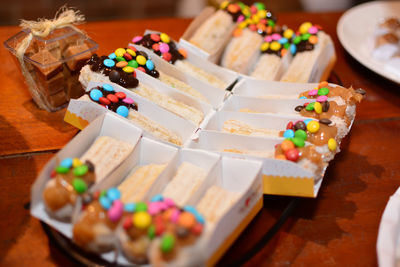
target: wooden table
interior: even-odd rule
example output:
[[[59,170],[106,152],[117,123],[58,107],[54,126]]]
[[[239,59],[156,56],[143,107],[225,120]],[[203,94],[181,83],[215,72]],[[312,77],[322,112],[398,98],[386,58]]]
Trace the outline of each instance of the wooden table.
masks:
[[[361,87],[367,91],[367,97],[357,109],[357,116],[351,132],[342,143],[341,152],[329,166],[317,199],[301,199],[294,212],[280,230],[260,252],[248,262],[245,266],[306,266],[310,265],[345,266],[377,266],[376,243],[379,224],[382,213],[389,198],[399,186],[400,156],[400,88],[362,66],[344,51],[337,38],[336,25],[341,13],[306,14],[302,13],[279,13],[279,20],[293,27],[306,20],[322,25],[335,41],[338,60],[334,69],[345,86]],[[27,204],[30,200],[30,187],[38,173],[47,161],[76,134],[77,130],[63,121],[64,110],[53,113],[38,110],[29,95],[21,73],[12,57],[4,48],[0,48],[1,64],[0,68],[1,86],[0,109],[0,264],[6,266],[53,266],[74,264],[68,257],[52,246],[37,219],[30,216]],[[87,23],[81,27],[100,44],[99,54],[107,54],[117,48],[125,46],[133,36],[141,34],[147,28],[166,32],[177,40],[190,22],[190,19],[167,19],[119,21]],[[291,198],[266,196],[265,206],[222,259],[220,265],[235,261],[251,248],[276,221]],[[18,27],[0,27],[0,40],[4,41],[18,31]]]

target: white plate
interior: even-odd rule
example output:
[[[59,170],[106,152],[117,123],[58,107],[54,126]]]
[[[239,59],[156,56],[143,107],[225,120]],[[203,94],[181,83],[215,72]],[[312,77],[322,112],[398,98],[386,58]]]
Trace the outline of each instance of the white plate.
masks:
[[[371,56],[372,45],[371,45],[373,33],[380,21],[385,18],[392,17],[400,17],[400,1],[391,1],[387,2],[383,1],[371,2],[353,7],[343,14],[338,23],[337,28],[337,32],[340,42],[344,47],[355,59],[368,68],[382,76],[395,82],[400,84],[400,69],[397,73],[389,70],[387,64],[374,59]]]
[[[378,262],[380,267],[394,267],[399,265],[400,250],[399,243],[400,219],[400,186],[395,193],[395,194],[391,196],[387,204],[381,219],[378,236],[377,243],[377,248]]]

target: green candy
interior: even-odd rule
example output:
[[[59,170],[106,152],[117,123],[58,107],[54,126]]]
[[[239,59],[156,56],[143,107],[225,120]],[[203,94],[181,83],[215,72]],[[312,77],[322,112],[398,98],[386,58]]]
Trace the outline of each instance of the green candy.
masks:
[[[296,137],[292,138],[292,141],[296,147],[303,147],[305,146],[305,142],[304,139],[303,139],[299,137]]]
[[[147,204],[143,202],[140,202],[136,204],[136,206],[135,211],[138,212],[142,211],[145,212],[147,211]]]
[[[59,166],[57,167],[56,167],[55,171],[57,172],[55,173],[61,174],[65,174],[69,172],[69,168],[64,166]]]
[[[272,20],[268,20],[268,25],[272,27],[276,26],[275,25],[275,22]]]
[[[175,239],[173,235],[169,234],[165,234],[162,238],[160,246],[162,252],[168,253],[169,252],[174,248]]]
[[[314,110],[314,106],[315,102],[311,102],[313,103],[309,103],[306,107],[306,110],[309,111],[313,111]]]
[[[265,5],[264,4],[260,2],[256,2],[255,4],[254,2],[254,7],[255,5],[257,9],[260,10],[265,10]]]
[[[323,95],[327,95],[329,93],[329,89],[325,87],[323,87],[318,90],[318,95],[321,95],[319,96]]]
[[[242,10],[247,6],[242,2],[241,2],[236,3],[240,6],[241,10]]]
[[[299,129],[295,131],[295,136],[296,138],[300,138],[304,140],[307,140],[307,134],[304,130],[300,129]]]
[[[73,185],[74,190],[78,193],[81,194],[85,192],[86,192],[87,188],[87,185],[84,180],[83,180],[79,178],[75,178],[72,183]]]
[[[114,58],[119,62],[121,61],[125,61],[127,60],[123,57],[118,57]]]
[[[107,195],[107,191],[106,190],[102,190],[100,193],[99,198],[103,196],[106,196]]]
[[[306,34],[302,34],[301,39],[305,41],[309,39],[311,35],[310,33],[304,33]]]
[[[139,66],[136,60],[131,60],[128,62],[128,66],[135,68],[139,68],[137,67]]]
[[[152,223],[148,229],[148,236],[151,240],[154,239],[154,238],[156,234],[154,225]]]
[[[80,177],[85,175],[88,171],[88,166],[86,165],[81,165],[77,167],[73,170],[74,175]]]
[[[285,50],[286,49],[289,49],[290,45],[290,43],[286,42],[284,45]]]
[[[301,41],[301,37],[300,36],[296,36],[293,40],[294,45],[295,44],[299,44]]]

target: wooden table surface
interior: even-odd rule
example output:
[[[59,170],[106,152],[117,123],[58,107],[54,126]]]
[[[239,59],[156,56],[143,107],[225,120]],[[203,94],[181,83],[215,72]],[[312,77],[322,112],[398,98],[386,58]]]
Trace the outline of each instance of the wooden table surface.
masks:
[[[376,244],[379,225],[382,213],[389,198],[399,186],[400,156],[400,87],[370,71],[352,58],[339,43],[336,33],[336,26],[341,13],[308,14],[304,13],[278,13],[279,22],[295,27],[306,20],[322,25],[326,32],[333,37],[338,58],[334,69],[346,87],[365,88],[368,97],[358,106],[356,119],[351,132],[342,143],[341,152],[329,166],[317,199],[301,199],[294,212],[280,230],[257,255],[247,262],[245,266],[315,266],[377,266]],[[30,200],[30,188],[36,176],[46,162],[76,134],[77,130],[63,121],[64,110],[52,114],[39,110],[32,101],[16,62],[6,49],[0,47],[0,79],[1,83],[0,116],[0,266],[64,266],[74,264],[67,256],[53,247],[38,220],[30,216],[27,206]],[[125,46],[133,36],[141,34],[146,28],[166,32],[175,39],[179,38],[190,23],[189,19],[170,19],[138,20],[88,23],[81,26],[100,46],[99,54],[107,54],[117,48]],[[219,265],[225,265],[237,260],[257,242],[277,220],[286,206],[292,198],[267,196],[264,207],[221,260]],[[19,31],[18,27],[0,27],[0,41],[4,41]]]

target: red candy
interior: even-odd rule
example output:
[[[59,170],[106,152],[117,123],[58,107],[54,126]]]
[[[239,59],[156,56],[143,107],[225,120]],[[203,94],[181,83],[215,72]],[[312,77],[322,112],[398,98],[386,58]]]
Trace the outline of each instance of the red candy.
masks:
[[[128,44],[128,48],[134,51],[135,53],[137,50],[134,46],[130,44],[129,46]]]
[[[117,98],[122,99],[126,98],[126,94],[123,92],[116,92],[115,95]]]
[[[110,105],[111,101],[110,103],[110,100],[104,97],[100,97],[99,100],[100,103],[106,105]]]
[[[156,43],[152,45],[152,49],[155,51],[159,51],[159,45],[160,44]]]
[[[157,34],[151,34],[150,37],[153,41],[158,42],[161,40],[160,36]]]
[[[107,94],[107,99],[114,103],[117,103],[118,102],[118,98],[114,95],[113,94],[109,94],[108,96]]]
[[[54,178],[56,175],[57,174],[55,170],[52,170],[50,176],[52,178]]]
[[[96,200],[98,199],[100,195],[100,191],[96,191],[93,196],[93,199]]]
[[[286,129],[293,129],[294,124],[293,123],[292,121],[291,121],[287,124]]]
[[[128,53],[124,53],[123,56],[127,61],[129,61],[133,59],[132,57],[133,56]]]
[[[139,67],[135,70],[143,71],[142,72],[146,73],[146,71],[143,67]]]
[[[168,52],[167,52],[163,54],[162,53],[162,58],[167,61],[170,61],[172,59],[172,55]]]
[[[136,77],[136,71],[133,71],[132,73],[133,77],[137,78]]]
[[[296,162],[299,158],[299,153],[297,149],[296,148],[292,148],[292,149],[287,150],[285,153],[286,158],[291,161]]]
[[[160,236],[165,230],[164,224],[162,223],[157,223],[155,226],[155,232],[157,236]]]
[[[257,31],[257,29],[256,25],[252,24],[251,25],[250,24],[248,28],[252,31]]]
[[[203,225],[199,223],[198,223],[193,227],[191,229],[192,233],[196,235],[200,235],[202,233],[203,229]]]
[[[305,107],[311,103],[306,102],[308,103],[304,103],[303,106]]]
[[[100,104],[102,107],[107,108],[107,106],[103,104]]]
[[[133,222],[132,223],[132,218],[130,217],[126,217],[123,223],[123,228],[127,230],[132,226]]]

